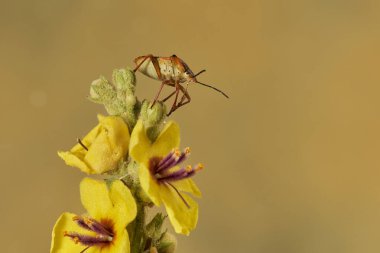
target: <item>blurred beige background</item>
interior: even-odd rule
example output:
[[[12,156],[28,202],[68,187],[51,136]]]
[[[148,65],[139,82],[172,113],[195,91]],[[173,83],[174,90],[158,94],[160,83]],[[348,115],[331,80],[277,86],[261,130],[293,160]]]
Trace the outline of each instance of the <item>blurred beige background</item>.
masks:
[[[214,91],[195,85],[190,88],[192,103],[173,114],[182,127],[182,145],[192,147],[192,162],[203,161],[207,167],[196,179],[205,196],[200,200],[200,224],[190,237],[179,236],[179,252],[330,253],[368,253],[380,251],[380,70],[380,1],[330,0],[310,1],[192,0],[162,1],[80,0],[1,1],[0,16],[1,39],[0,50],[0,97],[2,122],[0,135],[1,197],[0,213],[2,218],[0,231],[1,251],[9,253],[49,252],[51,227],[62,211],[83,212],[78,193],[78,184],[84,175],[74,168],[66,167],[56,154],[56,150],[70,148],[77,136],[82,136],[96,124],[96,116],[103,108],[86,100],[90,82],[102,74],[110,77],[113,68],[132,66],[133,57],[150,53],[165,56],[175,53],[184,59],[194,71],[208,69],[199,79],[220,88],[230,95],[231,99],[227,100]],[[138,96],[152,99],[160,84],[138,74]]]

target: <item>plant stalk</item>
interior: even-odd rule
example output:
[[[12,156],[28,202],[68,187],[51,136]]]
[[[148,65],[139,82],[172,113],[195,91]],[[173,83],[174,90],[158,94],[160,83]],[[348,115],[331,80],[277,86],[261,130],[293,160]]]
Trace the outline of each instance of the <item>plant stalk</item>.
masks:
[[[134,228],[133,239],[131,245],[131,253],[141,253],[143,250],[145,238],[145,221],[146,211],[144,205],[141,203],[137,203],[137,215],[134,222],[135,222]]]

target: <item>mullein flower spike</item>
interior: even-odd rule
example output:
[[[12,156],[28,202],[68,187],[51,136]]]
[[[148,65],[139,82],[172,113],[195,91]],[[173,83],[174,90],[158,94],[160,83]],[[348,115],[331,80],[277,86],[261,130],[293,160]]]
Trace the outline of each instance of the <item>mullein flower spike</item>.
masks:
[[[99,123],[84,138],[78,138],[76,145],[68,151],[59,151],[58,155],[70,166],[75,167],[88,174],[97,174],[105,177],[102,181],[86,178],[80,183],[80,191],[81,201],[88,213],[81,215],[65,212],[57,220],[52,233],[51,253],[174,253],[177,245],[176,240],[163,226],[166,216],[159,212],[148,222],[146,212],[150,208],[164,204],[167,215],[176,232],[187,235],[195,228],[198,220],[198,205],[189,194],[201,198],[201,192],[191,178],[204,168],[202,164],[184,165],[190,153],[190,148],[179,150],[180,136],[178,123],[171,121],[165,123],[167,111],[164,103],[157,101],[153,103],[146,100],[140,102],[135,95],[136,81],[134,72],[128,69],[120,69],[113,72],[112,83],[102,76],[91,84],[89,100],[103,104],[110,116],[98,115]]]

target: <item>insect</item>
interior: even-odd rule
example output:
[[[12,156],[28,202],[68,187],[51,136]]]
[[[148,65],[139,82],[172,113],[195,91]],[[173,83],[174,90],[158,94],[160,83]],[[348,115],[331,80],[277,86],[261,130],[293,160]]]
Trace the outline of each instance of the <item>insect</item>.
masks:
[[[206,70],[202,70],[195,75],[184,61],[175,55],[168,57],[159,57],[151,55],[140,56],[134,59],[136,66],[134,72],[138,70],[145,75],[151,78],[158,80],[162,82],[158,92],[155,97],[151,106],[152,107],[157,101],[164,86],[167,85],[175,88],[176,89],[161,101],[165,102],[175,94],[175,99],[169,112],[168,116],[177,109],[191,101],[191,98],[187,90],[190,83],[194,82],[213,89],[221,93],[227,98],[229,98],[224,92],[210,85],[208,85],[200,82],[195,78]],[[181,91],[182,97],[178,98]],[[183,86],[184,83],[186,87]]]

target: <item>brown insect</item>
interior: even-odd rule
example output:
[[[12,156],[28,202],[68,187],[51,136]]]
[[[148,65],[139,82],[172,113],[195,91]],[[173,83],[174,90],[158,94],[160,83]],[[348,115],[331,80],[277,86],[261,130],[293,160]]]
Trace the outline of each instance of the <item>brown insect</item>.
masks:
[[[162,81],[160,88],[153,101],[152,106],[156,103],[165,84],[166,85],[174,87],[176,89],[161,101],[165,102],[175,94],[175,98],[169,113],[166,115],[169,115],[182,106],[190,102],[191,98],[187,90],[189,83],[194,82],[213,89],[219,92],[227,98],[229,97],[222,91],[210,85],[208,85],[200,82],[195,78],[206,70],[202,70],[195,75],[184,61],[175,55],[168,57],[156,57],[158,56],[148,55],[137,57],[134,61],[136,65],[134,72],[138,70],[145,75],[151,78]],[[179,100],[179,93],[182,92],[182,96]],[[181,85],[186,84],[186,88]]]

